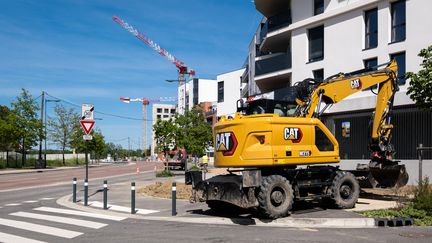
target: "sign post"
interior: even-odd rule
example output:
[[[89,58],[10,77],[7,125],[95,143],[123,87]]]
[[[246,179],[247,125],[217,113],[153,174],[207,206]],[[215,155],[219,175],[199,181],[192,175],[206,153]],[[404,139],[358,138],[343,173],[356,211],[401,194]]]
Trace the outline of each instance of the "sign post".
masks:
[[[95,124],[94,117],[94,105],[90,104],[82,104],[82,114],[81,118],[80,123],[86,135],[83,135],[83,139],[85,140],[85,151],[86,171],[86,175],[85,179],[88,180],[88,140],[92,140],[93,137],[90,134]]]

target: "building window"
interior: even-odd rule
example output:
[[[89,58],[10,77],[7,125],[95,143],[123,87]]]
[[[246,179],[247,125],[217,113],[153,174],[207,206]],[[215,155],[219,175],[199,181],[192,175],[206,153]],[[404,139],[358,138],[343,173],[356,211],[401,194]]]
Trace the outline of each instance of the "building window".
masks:
[[[319,70],[314,70],[313,72],[313,76],[315,80],[320,81],[322,81],[324,78],[324,69],[317,69]]]
[[[321,26],[308,30],[309,46],[309,62],[312,62],[322,60],[324,57],[324,26]]]
[[[406,82],[405,78],[406,68],[405,52],[400,52],[402,53],[398,53],[390,55],[390,59],[392,60],[395,59],[397,63],[398,67],[398,84],[400,85],[404,85]]]
[[[365,12],[365,49],[368,49],[377,47],[378,43],[378,12],[377,8],[373,9]]]
[[[171,114],[175,114],[176,110],[175,109],[171,109]]]
[[[391,42],[395,42],[404,41],[406,37],[406,5],[405,0],[401,0],[391,4]]]
[[[157,119],[161,119],[161,115],[157,115]]]
[[[219,83],[218,81],[218,102],[221,103],[219,102],[224,102],[224,81],[220,81]]]
[[[165,108],[164,111],[164,113],[169,113],[169,109]]]
[[[163,115],[163,118],[169,118],[169,115]]]
[[[162,113],[162,108],[157,108],[157,113]]]
[[[370,59],[364,60],[364,67],[368,70],[377,70],[378,61],[377,58],[372,58]],[[375,85],[374,85],[370,88],[375,89],[379,86]],[[364,90],[365,91],[368,89]]]
[[[323,13],[324,11],[324,0],[314,0],[314,15],[318,15]]]
[[[193,81],[193,105],[198,105],[199,99],[199,95],[198,90],[199,92],[199,83],[197,78],[194,78]]]

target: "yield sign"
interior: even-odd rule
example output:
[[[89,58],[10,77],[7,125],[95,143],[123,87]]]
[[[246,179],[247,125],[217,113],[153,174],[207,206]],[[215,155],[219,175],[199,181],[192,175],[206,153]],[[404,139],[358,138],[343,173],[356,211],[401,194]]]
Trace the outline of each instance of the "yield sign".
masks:
[[[89,135],[93,128],[95,124],[95,121],[93,120],[80,120],[80,123],[83,129],[87,135]]]

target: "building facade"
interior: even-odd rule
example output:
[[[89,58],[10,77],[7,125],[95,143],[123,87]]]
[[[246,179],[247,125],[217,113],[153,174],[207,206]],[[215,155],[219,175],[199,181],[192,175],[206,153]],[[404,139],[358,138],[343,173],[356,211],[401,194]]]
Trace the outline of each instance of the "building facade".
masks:
[[[175,116],[177,112],[177,105],[173,104],[158,104],[156,103],[152,105],[152,128],[153,128],[154,124],[159,120],[168,120],[175,117]],[[155,135],[153,129],[152,130],[151,137],[151,155],[154,156],[155,154],[155,147],[156,149]]]
[[[217,85],[216,80],[206,79],[193,78],[186,83],[179,85],[178,90],[178,110],[179,114],[184,114],[184,110],[191,110],[195,106],[201,103],[208,102],[215,102],[217,97],[216,96],[216,91]]]
[[[288,0],[255,0],[256,8],[263,16],[249,47],[246,70],[241,80],[246,89],[242,94],[243,97],[259,94],[290,86],[307,78],[323,79],[339,72],[349,72],[386,63],[393,59],[397,60],[399,68],[399,88],[394,101],[394,143],[398,152],[396,157],[400,159],[416,158],[416,146],[421,143],[425,146],[432,146],[432,113],[417,110],[413,102],[406,94],[409,81],[404,78],[406,71],[417,72],[420,68],[421,59],[417,56],[420,50],[432,44],[432,31],[429,31],[432,21],[432,15],[428,13],[432,7],[432,1],[428,0]],[[363,158],[368,155],[366,144],[368,139],[367,122],[374,107],[376,97],[370,90],[357,93],[330,108],[326,115],[326,124],[340,142],[341,158]],[[351,137],[342,137],[342,124],[350,124]],[[364,140],[366,141],[363,149],[355,145]]]
[[[223,116],[221,115],[230,116],[234,116],[237,109],[236,104],[237,100],[241,98],[242,88],[245,88],[245,84],[241,82],[242,75],[244,75],[246,69],[242,68],[242,69],[237,70],[218,75],[217,76],[217,116]]]

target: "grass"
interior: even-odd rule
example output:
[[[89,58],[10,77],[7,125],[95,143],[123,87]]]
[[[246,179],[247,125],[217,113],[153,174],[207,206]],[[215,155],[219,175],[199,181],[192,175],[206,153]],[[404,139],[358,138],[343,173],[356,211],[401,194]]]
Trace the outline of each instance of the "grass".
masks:
[[[432,226],[432,185],[429,184],[429,178],[426,177],[424,180],[420,181],[418,186],[414,190],[414,195],[413,199],[409,202],[403,205],[399,208],[367,211],[360,213],[363,215],[369,217],[382,218],[386,218],[390,219],[397,218],[409,217],[414,219],[414,224],[418,226]]]
[[[156,177],[173,177],[174,175],[171,171],[167,170],[164,170],[156,172]]]

